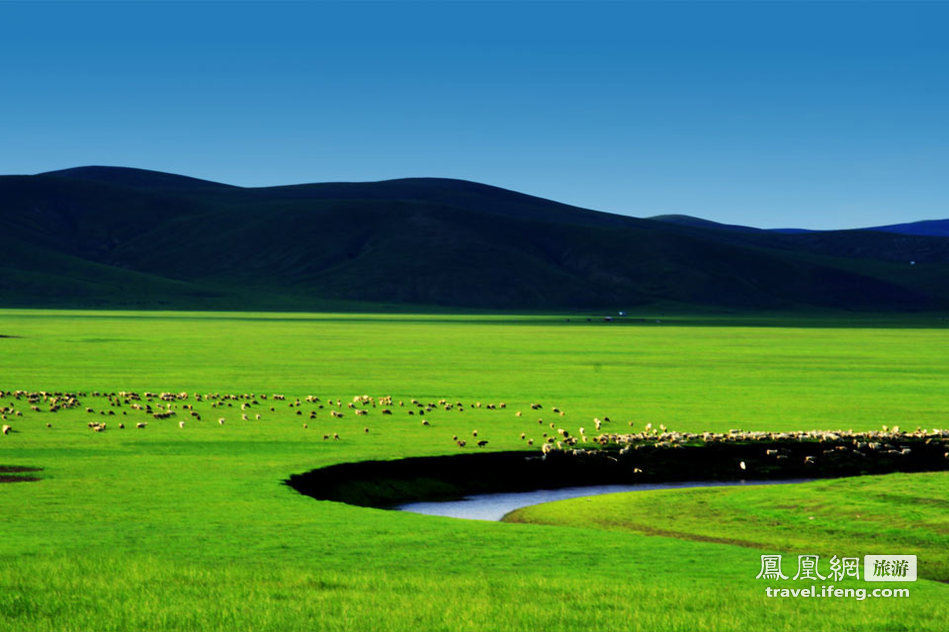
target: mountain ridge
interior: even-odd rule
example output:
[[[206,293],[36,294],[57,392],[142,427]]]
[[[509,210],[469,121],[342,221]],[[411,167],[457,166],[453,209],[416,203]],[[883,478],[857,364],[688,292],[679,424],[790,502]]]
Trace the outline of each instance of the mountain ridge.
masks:
[[[654,305],[679,305],[694,309],[804,310],[823,309],[902,311],[949,308],[949,239],[866,231],[795,234],[689,225],[603,213],[474,182],[444,178],[408,178],[368,183],[325,183],[247,188],[146,170],[109,167],[82,167],[34,175],[0,177],[0,226],[13,244],[0,254],[0,305],[39,305],[277,309],[319,309],[327,305],[380,303],[499,310],[624,309]],[[920,263],[909,268],[907,256]]]

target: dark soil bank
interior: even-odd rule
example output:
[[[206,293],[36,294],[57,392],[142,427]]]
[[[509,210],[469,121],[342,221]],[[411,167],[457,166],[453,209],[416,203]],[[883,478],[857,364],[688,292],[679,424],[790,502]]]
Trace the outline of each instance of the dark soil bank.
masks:
[[[543,456],[536,451],[480,453],[339,464],[291,476],[286,483],[301,493],[315,498],[371,507],[387,507],[410,502],[456,499],[475,494],[513,492],[590,485],[650,483],[691,480],[713,480],[823,478],[899,472],[935,471],[949,469],[945,446],[942,441],[927,441],[921,438],[903,436],[893,440],[892,448],[863,453],[841,444],[813,441],[717,443],[663,447],[648,443],[623,450],[553,451]]]

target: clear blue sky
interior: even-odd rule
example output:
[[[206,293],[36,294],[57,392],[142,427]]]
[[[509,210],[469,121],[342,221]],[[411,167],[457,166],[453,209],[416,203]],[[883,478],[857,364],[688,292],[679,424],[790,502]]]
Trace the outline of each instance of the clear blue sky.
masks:
[[[417,176],[455,177],[488,183],[590,208],[640,216],[682,212],[718,221],[768,227],[840,228],[949,217],[949,3],[846,3],[345,2],[243,3],[221,2],[37,2],[0,4],[0,174],[23,174],[89,164],[136,166],[249,186],[321,181],[360,181]]]

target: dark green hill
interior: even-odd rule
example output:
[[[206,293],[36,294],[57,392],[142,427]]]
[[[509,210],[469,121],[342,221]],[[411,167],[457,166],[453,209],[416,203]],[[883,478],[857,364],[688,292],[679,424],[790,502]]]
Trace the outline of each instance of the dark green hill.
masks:
[[[222,189],[236,189],[240,187],[184,176],[135,168],[100,166],[86,166],[48,172],[38,175],[60,177],[78,180],[85,180],[115,185],[154,190],[175,190],[179,191],[194,190],[204,191]]]
[[[248,189],[161,173],[110,167],[88,167],[37,175],[0,177],[0,224],[8,246],[0,251],[0,305],[33,305],[202,308],[311,309],[378,303],[499,309],[627,309],[649,305],[707,308],[796,310],[818,308],[899,311],[949,307],[949,239],[928,238],[928,256],[912,267],[898,257],[892,239],[908,237],[875,233],[870,237],[824,233],[785,235],[643,220],[586,210],[490,186],[450,179],[407,179],[373,183],[336,183]],[[824,241],[799,241],[822,234]]]

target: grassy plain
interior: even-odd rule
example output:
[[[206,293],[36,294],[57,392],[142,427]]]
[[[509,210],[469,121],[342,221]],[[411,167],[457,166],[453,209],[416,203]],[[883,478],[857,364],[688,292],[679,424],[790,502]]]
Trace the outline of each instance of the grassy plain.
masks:
[[[81,408],[52,414],[25,411],[10,422],[16,432],[0,438],[0,465],[43,467],[41,482],[0,485],[0,630],[386,629],[503,630],[939,630],[946,619],[949,587],[930,579],[916,582],[909,599],[767,599],[758,574],[761,552],[864,554],[876,523],[843,512],[831,526],[793,527],[816,510],[823,518],[843,499],[899,518],[876,539],[904,553],[921,531],[906,503],[906,486],[919,484],[919,496],[935,501],[920,511],[929,531],[918,548],[925,577],[939,577],[945,567],[945,475],[902,475],[802,486],[779,508],[785,486],[766,493],[742,489],[717,490],[714,503],[686,490],[659,494],[654,527],[681,531],[682,538],[590,527],[468,522],[346,506],[302,497],[281,483],[289,474],[343,461],[458,452],[451,435],[468,435],[476,427],[491,449],[521,448],[520,432],[539,433],[552,405],[566,411],[556,424],[574,429],[596,416],[612,418],[607,430],[662,423],[676,430],[876,429],[881,425],[943,427],[949,403],[949,361],[944,330],[934,326],[825,327],[731,326],[727,323],[605,323],[570,317],[527,317],[7,311],[1,313],[0,337],[0,389],[267,393],[351,400],[354,395],[509,403],[507,409],[432,413],[430,427],[405,414],[331,419],[324,409],[259,406],[260,420],[242,421],[239,409],[202,409],[203,421],[150,420],[147,429],[117,428],[91,433],[86,421],[104,419]],[[729,543],[743,516],[752,522],[771,515],[775,532],[759,522],[740,543]],[[708,532],[675,521],[678,508],[708,517]],[[546,406],[538,415],[513,416],[534,400]],[[340,441],[321,439],[338,431]]]
[[[733,489],[712,488],[683,490],[677,494],[649,491],[582,498],[522,508],[505,517],[509,522],[566,525],[666,536],[705,542],[719,542],[796,554],[818,554],[827,562],[832,556],[845,557],[840,548],[865,554],[893,554],[897,549],[920,559],[919,575],[949,583],[949,471],[821,480],[787,486],[760,485]],[[795,554],[788,561],[796,562]]]

